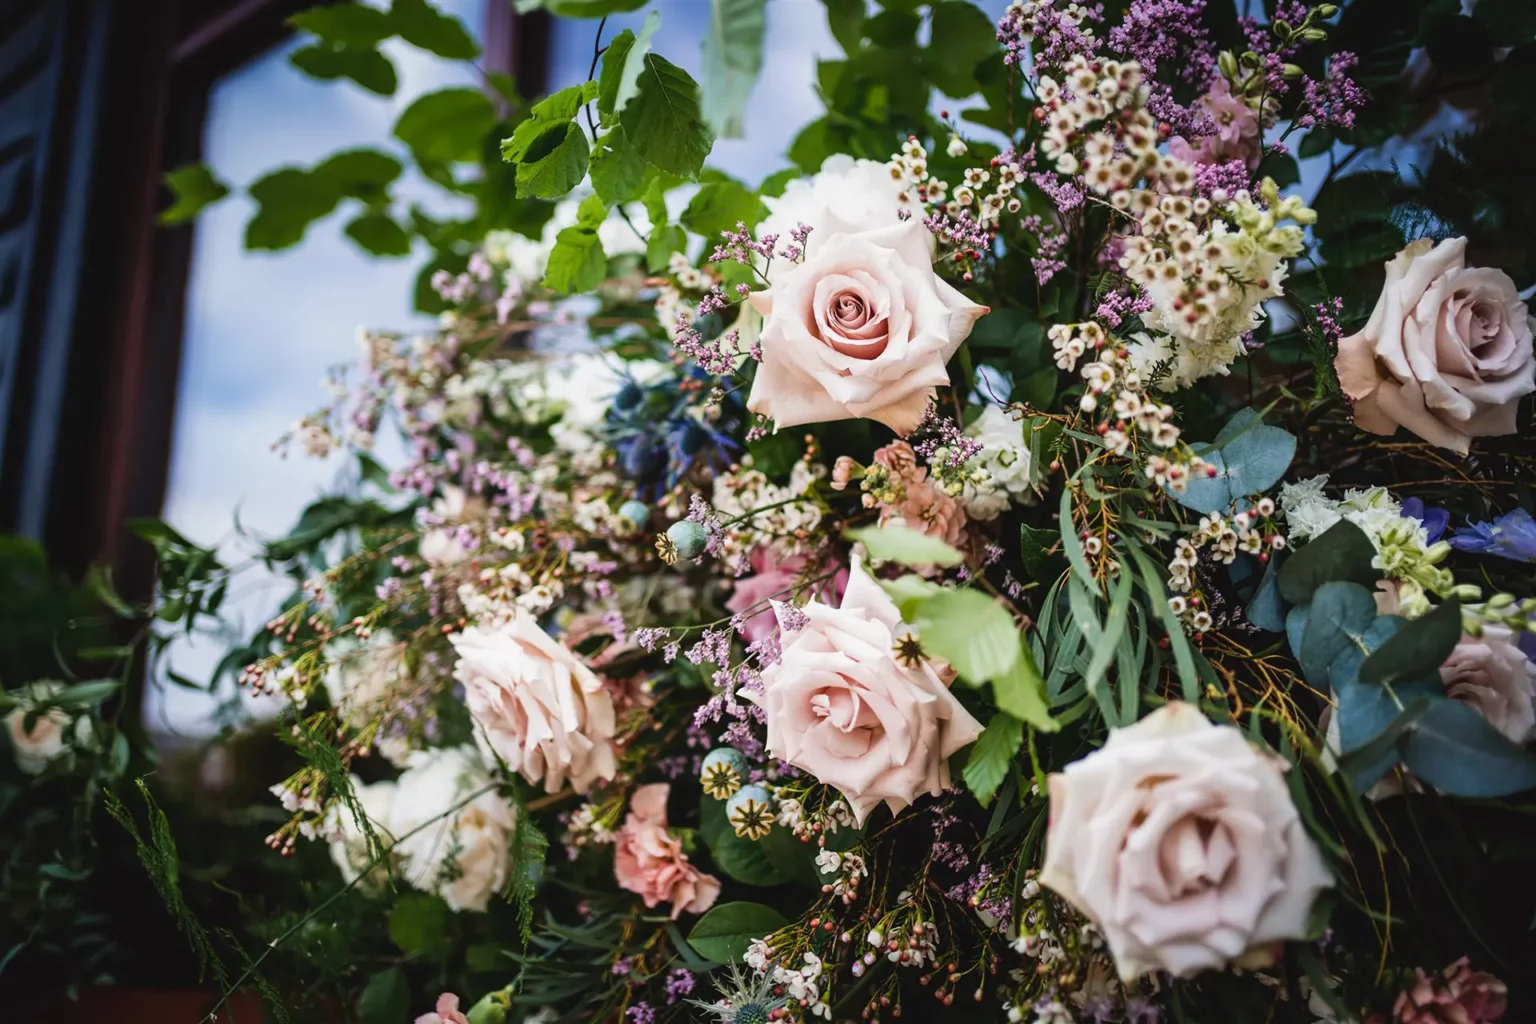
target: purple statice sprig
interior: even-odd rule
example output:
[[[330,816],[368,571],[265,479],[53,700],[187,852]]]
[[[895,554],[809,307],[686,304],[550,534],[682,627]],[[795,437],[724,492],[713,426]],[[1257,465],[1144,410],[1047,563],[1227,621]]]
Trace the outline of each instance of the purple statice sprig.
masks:
[[[1304,82],[1304,98],[1296,123],[1303,127],[1334,127],[1348,130],[1354,128],[1356,112],[1368,102],[1370,96],[1350,77],[1350,72],[1359,62],[1358,56],[1351,51],[1340,51],[1330,59],[1324,79],[1320,81],[1307,78]]]
[[[912,436],[927,435],[913,443],[913,451],[927,460],[938,469],[959,470],[982,451],[982,444],[975,439],[965,436],[959,424],[939,411],[937,405],[930,403],[926,415]],[[933,463],[937,457],[940,463]]]

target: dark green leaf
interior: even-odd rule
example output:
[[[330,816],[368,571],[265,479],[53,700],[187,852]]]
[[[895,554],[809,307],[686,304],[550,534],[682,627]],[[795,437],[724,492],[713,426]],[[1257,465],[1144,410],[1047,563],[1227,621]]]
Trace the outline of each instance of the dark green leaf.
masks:
[[[357,1011],[361,1024],[404,1024],[410,1011],[410,992],[408,982],[402,968],[391,967],[370,977],[358,999]]]
[[[1403,745],[1403,763],[1419,779],[1449,794],[1472,798],[1502,797],[1536,788],[1536,755],[1511,741],[1499,731],[1474,707],[1448,699],[1434,702],[1419,718]]]
[[[1435,674],[1457,645],[1462,635],[1462,615],[1459,601],[1452,598],[1414,621],[1411,628],[1400,631],[1373,651],[1359,667],[1359,678],[1362,683],[1375,685],[1396,686],[1406,681],[1422,678],[1427,674]]]
[[[422,162],[447,162],[478,159],[486,136],[496,124],[496,114],[491,102],[478,88],[454,87],[426,94],[415,100],[401,115],[394,128],[394,135],[407,145]]]
[[[866,7],[865,0],[823,0],[826,9],[828,24],[834,38],[846,53],[851,53],[859,49],[862,37],[862,28]]]
[[[289,55],[289,61],[297,68],[312,77],[324,80],[347,78],[373,93],[384,96],[393,95],[399,83],[393,63],[376,49],[355,47],[335,47],[317,44],[300,48]]]
[[[435,960],[442,960],[452,947],[452,912],[442,899],[432,894],[406,892],[398,895],[388,917],[388,931],[390,939],[402,952]]]
[[[926,52],[928,72],[935,85],[946,94],[955,98],[963,98],[977,91],[975,70],[982,61],[999,50],[995,26],[987,15],[973,4],[959,0],[944,0],[932,6],[930,26],[930,39]]]
[[[650,164],[664,171],[692,179],[698,174],[713,144],[713,134],[702,118],[696,84],[687,73],[653,52],[645,56],[638,80],[639,90],[620,113],[620,123],[642,157]]]
[[[682,225],[711,242],[718,241],[722,232],[736,230],[738,223],[743,224],[750,230],[767,214],[766,208],[756,194],[734,180],[704,184],[692,198],[680,218]]]
[[[383,151],[363,148],[338,152],[314,167],[310,173],[318,180],[330,182],[341,195],[357,198],[371,203],[387,199],[387,187],[397,180],[403,169],[399,160]]]
[[[715,906],[700,918],[688,936],[688,942],[700,955],[723,964],[739,962],[753,940],[767,937],[789,923],[778,910],[760,903],[746,902],[733,902]]]
[[[173,204],[160,213],[159,222],[163,225],[175,225],[191,221],[206,207],[228,195],[230,189],[215,177],[206,165],[198,163],[185,165],[166,173],[163,180],[174,196]]]
[[[987,805],[1007,775],[1023,742],[1023,723],[1008,713],[1000,711],[991,720],[971,750],[963,770],[963,777],[967,787],[983,806]]]
[[[317,178],[302,169],[287,167],[271,172],[249,186],[248,192],[258,205],[258,210],[246,227],[245,246],[249,249],[282,249],[295,244],[302,239],[309,224],[334,210],[341,197],[333,182]]]
[[[633,11],[645,5],[650,0],[544,0],[543,6],[556,16],[575,18],[598,18],[609,14]]]
[[[367,212],[348,222],[344,232],[365,251],[375,256],[396,257],[410,255],[411,243],[409,236],[399,224],[383,212]]]
[[[480,47],[458,19],[442,12],[426,0],[393,0],[389,16],[390,24],[396,34],[412,45],[448,59],[459,60],[471,60],[480,55]]]
[[[592,149],[589,171],[593,188],[605,202],[611,205],[632,202],[645,185],[646,165],[628,142],[623,131],[612,131],[601,137]]]
[[[720,138],[740,138],[743,134],[742,116],[749,96],[761,72],[766,21],[766,0],[710,0],[711,20],[704,39],[702,61],[702,108],[705,119]]]
[[[1287,559],[1279,574],[1279,592],[1290,603],[1300,605],[1310,601],[1314,592],[1328,581],[1349,581],[1373,590],[1380,577],[1379,571],[1371,565],[1377,554],[1374,545],[1358,526],[1347,520],[1341,520],[1322,534],[1312,539],[1294,551]]]
[[[1493,62],[1494,43],[1485,25],[1466,14],[1432,15],[1425,20],[1423,36],[1426,52],[1437,68],[1449,75],[1462,75],[1481,71]]]
[[[371,47],[389,37],[394,31],[386,12],[362,4],[348,2],[314,7],[289,17],[288,24],[315,35],[333,46]]]
[[[589,145],[585,134],[574,122],[553,124],[533,140],[518,163],[517,193],[520,198],[556,199],[565,196],[585,177],[589,163]]]
[[[1485,28],[1491,36],[1507,46],[1509,42],[1529,42],[1536,37],[1536,5],[1527,0],[1479,0],[1472,12],[1473,19]]]

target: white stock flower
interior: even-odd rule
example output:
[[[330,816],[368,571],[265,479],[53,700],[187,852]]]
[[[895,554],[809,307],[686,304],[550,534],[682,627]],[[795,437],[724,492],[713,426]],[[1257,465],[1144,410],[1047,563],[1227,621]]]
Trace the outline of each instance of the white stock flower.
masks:
[[[450,814],[444,813],[492,782],[476,749],[466,746],[413,751],[396,785],[388,820],[392,831],[400,840],[397,850],[403,861],[402,872],[415,887],[438,894],[455,911],[485,911],[492,896],[506,885],[511,865],[510,848],[516,821],[513,808],[492,788]]]
[[[373,864],[366,835],[350,808],[339,803],[332,806],[326,828],[332,837],[329,846],[331,858],[338,866],[345,880],[351,882],[366,871],[363,884],[373,888],[382,885],[388,873],[384,862]],[[366,784],[353,775],[351,783],[357,802],[382,848],[388,849],[395,840],[390,827],[390,817],[396,794],[396,782],[384,781]]]
[[[963,496],[968,518],[984,521],[994,519],[1015,501],[1032,497],[1033,493],[1030,484],[1032,472],[1031,458],[1024,434],[1024,422],[1000,407],[989,404],[977,419],[965,429],[965,434],[977,440],[983,448],[967,465],[967,470],[984,470],[987,475],[985,483],[967,482]]]

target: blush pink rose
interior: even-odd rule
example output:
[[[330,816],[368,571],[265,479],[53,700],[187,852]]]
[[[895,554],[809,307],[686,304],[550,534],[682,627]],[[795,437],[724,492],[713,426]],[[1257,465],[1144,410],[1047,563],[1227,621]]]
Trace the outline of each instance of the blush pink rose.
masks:
[[[781,661],[764,670],[762,693],[741,692],[766,711],[768,751],[843,792],[859,824],[882,802],[898,813],[923,793],[937,795],[950,784],[948,759],[979,736],[982,727],[948,690],[948,668],[923,658],[907,664],[897,659],[895,645],[908,632],[893,601],[854,557],[843,601],[836,608],[813,599],[802,610],[776,605],[784,637]]]
[[[460,1001],[457,995],[449,993],[442,993],[437,1000],[435,1011],[421,1015],[416,1018],[415,1024],[469,1024],[468,1019],[459,1009]]]
[[[653,908],[663,902],[672,904],[671,917],[675,920],[684,912],[697,914],[709,909],[721,892],[719,880],[691,866],[678,838],[668,828],[666,808],[670,786],[664,782],[639,787],[631,797],[629,813],[615,840],[615,876],[621,888],[641,895],[647,908]]]
[[[949,383],[945,365],[987,308],[972,302],[933,272],[927,230],[918,219],[873,230],[861,230],[829,210],[809,239],[805,261],[775,272],[773,288],[751,294],[750,301],[764,319],[760,342],[763,356],[748,399],[749,409],[774,419],[779,427],[860,417],[875,419],[903,435],[917,428],[938,385]]]
[[[1359,332],[1340,340],[1335,365],[1342,388],[1354,403],[1354,422],[1363,430],[1390,436],[1401,425],[1428,442],[1466,454],[1471,437],[1514,434],[1519,398],[1536,390],[1536,361],[1531,334],[1536,325],[1510,278],[1498,269],[1465,267],[1466,238],[1452,238],[1435,245],[1430,239],[1415,240],[1386,264],[1386,284],[1367,325]]]
[[[768,602],[789,599],[793,590],[805,577],[808,560],[805,555],[783,556],[772,544],[762,544],[752,550],[749,560],[753,573],[735,580],[730,598],[724,607],[734,615],[741,615],[754,608],[760,609],[746,618],[740,632],[749,645],[777,634],[779,625]],[[846,569],[839,569],[835,576],[817,587],[816,595],[839,601],[846,586],[848,574]],[[823,569],[813,575],[824,575],[827,570]]]
[[[530,615],[523,613],[499,627],[474,626],[450,637],[458,657],[452,674],[464,687],[466,704],[475,721],[476,738],[489,761],[500,760],[533,784],[543,783],[548,792],[556,792],[568,783],[578,792],[587,792],[596,782],[613,778],[616,771],[615,716],[611,696],[601,679],[569,649],[551,638]]]
[[[1112,730],[1105,746],[1050,776],[1047,851],[1039,879],[1093,921],[1103,933],[1123,981],[1158,970],[1182,977],[1234,963],[1252,967],[1273,962],[1279,942],[1306,937],[1311,907],[1320,890],[1334,884],[1315,845],[1306,832],[1283,777],[1284,762],[1254,748],[1237,728],[1212,724],[1194,705],[1174,702],[1126,728]]]
[[[1170,140],[1169,151],[1172,156],[1192,164],[1209,165],[1223,164],[1241,159],[1250,171],[1257,168],[1262,156],[1262,133],[1257,112],[1232,93],[1228,81],[1219,77],[1210,90],[1194,104],[1195,110],[1208,116],[1216,129],[1212,134],[1196,138],[1192,143],[1178,136]]]

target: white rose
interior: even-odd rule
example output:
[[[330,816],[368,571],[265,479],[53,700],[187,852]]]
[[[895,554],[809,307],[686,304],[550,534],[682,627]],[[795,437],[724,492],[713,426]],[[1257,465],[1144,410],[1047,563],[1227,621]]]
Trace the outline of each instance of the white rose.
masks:
[[[1039,879],[1095,922],[1106,939],[1123,980],[1161,969],[1181,978],[1241,960],[1246,964],[1272,962],[1276,943],[1305,937],[1313,899],[1333,881],[1291,801],[1279,758],[1255,749],[1236,728],[1211,724],[1193,704],[1171,703],[1131,726],[1112,731],[1104,747],[1051,776],[1047,854]]]
[[[14,757],[19,768],[27,774],[40,774],[71,745],[69,734],[71,720],[75,721],[73,743],[82,746],[89,740],[90,726],[88,718],[82,716],[77,719],[67,711],[53,706],[39,713],[28,730],[26,720],[28,714],[55,698],[66,686],[58,681],[44,680],[28,684],[13,694],[21,703],[6,715],[5,722]]]
[[[615,717],[610,695],[596,675],[571,651],[547,635],[529,613],[519,613],[504,625],[493,628],[474,626],[450,637],[458,655],[453,676],[464,685],[466,703],[476,723],[476,737],[482,748],[534,783],[554,793],[568,783],[579,792],[587,792],[595,782],[612,778],[616,772]]]
[[[492,897],[507,884],[511,866],[511,844],[515,827],[514,809],[492,788],[444,818],[445,812],[492,782],[478,751],[470,747],[418,750],[409,755],[406,769],[397,781],[389,818],[390,829],[400,840],[396,851],[401,857],[404,876],[417,888],[438,894],[455,911],[485,911]]]
[[[903,435],[916,429],[939,385],[948,383],[947,361],[988,308],[974,303],[934,273],[929,254],[926,229],[916,221],[865,231],[829,211],[823,220],[827,234],[812,243],[807,260],[776,275],[772,289],[752,293],[749,300],[765,318],[760,341],[762,357],[748,400],[748,409],[773,418],[780,428],[857,417],[873,418]]]
[[[389,875],[384,862],[373,864],[366,835],[349,808],[339,804],[332,807],[329,814],[328,830],[332,837],[329,847],[330,855],[349,883],[367,871],[363,884],[372,888],[381,888]],[[351,784],[358,803],[382,847],[387,850],[395,840],[390,827],[390,816],[396,793],[396,783],[390,780],[365,785],[355,776],[351,776]]]
[[[777,235],[779,250],[794,243],[790,233],[803,224],[813,229],[807,243],[812,249],[832,232],[827,211],[834,211],[841,222],[870,230],[900,225],[900,212],[911,207],[902,201],[903,185],[892,174],[888,164],[870,160],[856,160],[844,153],[827,157],[817,175],[788,182],[780,197],[764,197],[764,204],[770,212],[756,230],[757,237]],[[776,258],[769,266],[770,281],[793,264]]]

